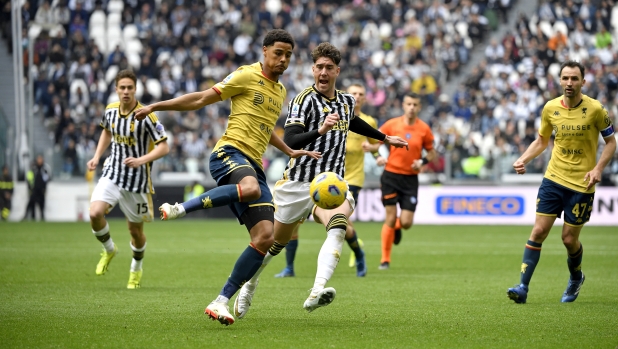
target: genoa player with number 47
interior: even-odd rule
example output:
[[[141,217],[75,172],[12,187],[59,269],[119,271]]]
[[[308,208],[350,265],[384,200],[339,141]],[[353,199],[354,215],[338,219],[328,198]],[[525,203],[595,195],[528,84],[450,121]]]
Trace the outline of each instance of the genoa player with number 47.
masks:
[[[616,149],[616,141],[613,126],[607,111],[600,102],[581,93],[582,87],[585,83],[584,76],[585,68],[580,62],[568,61],[561,65],[559,77],[563,95],[546,103],[542,112],[538,137],[512,166],[518,174],[524,174],[526,164],[546,150],[553,130],[555,134],[554,148],[543,180],[538,192],[535,224],[525,246],[521,268],[520,284],[508,289],[507,296],[516,303],[526,303],[529,290],[529,283],[540,258],[542,244],[547,237],[556,219],[564,210],[564,224],[562,230],[562,241],[568,252],[567,263],[570,275],[567,287],[562,296],[561,302],[572,302],[576,300],[585,279],[581,267],[584,248],[578,239],[584,224],[590,220],[596,184],[600,182],[602,171],[611,159]],[[596,156],[599,134],[607,143],[597,163]]]

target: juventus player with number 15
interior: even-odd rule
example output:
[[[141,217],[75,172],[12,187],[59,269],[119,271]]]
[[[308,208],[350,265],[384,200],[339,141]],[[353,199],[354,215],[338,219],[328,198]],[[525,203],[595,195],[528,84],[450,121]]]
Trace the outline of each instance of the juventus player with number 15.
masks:
[[[120,100],[107,106],[100,125],[104,129],[100,137],[95,154],[86,165],[91,172],[97,168],[101,155],[111,145],[111,154],[104,163],[102,176],[92,194],[90,206],[90,218],[92,230],[96,238],[103,244],[104,250],[96,269],[97,276],[105,274],[111,260],[117,253],[117,248],[110,236],[108,224],[104,217],[117,203],[126,217],[131,238],[130,246],[133,252],[128,289],[135,289],[140,287],[142,272],[142,260],[146,246],[146,237],[143,231],[143,222],[151,222],[153,218],[153,205],[151,196],[154,192],[150,176],[150,167],[152,162],[168,154],[169,148],[164,128],[154,113],[149,113],[147,118],[140,121],[135,118],[134,111],[143,106],[135,98],[137,77],[131,70],[121,70],[116,77],[116,91]]]
[[[349,217],[353,212],[355,201],[348,190],[347,200],[340,207],[330,210],[321,209],[314,205],[309,193],[309,186],[315,176],[323,172],[335,172],[343,178],[344,174],[347,135],[349,130],[367,137],[377,139],[395,147],[407,147],[407,142],[399,137],[387,136],[372,127],[354,114],[355,106],[355,99],[352,95],[335,89],[336,80],[340,72],[341,53],[337,48],[329,43],[325,42],[318,45],[312,52],[314,85],[305,89],[294,99],[290,102],[285,127],[284,141],[293,149],[302,149],[320,152],[323,157],[316,159],[305,156],[290,160],[281,180],[276,183],[274,191],[274,200],[276,207],[274,227],[274,244],[264,259],[262,267],[255,274],[252,279],[243,285],[234,305],[235,314],[240,318],[244,317],[249,309],[257,284],[259,275],[272,258],[280,252],[289,241],[296,226],[304,221],[311,212],[316,221],[326,227],[327,237],[319,253],[317,270],[314,285],[309,296],[303,306],[309,312],[331,303],[335,296],[335,289],[331,287],[325,288],[326,282],[331,278],[340,258]]]

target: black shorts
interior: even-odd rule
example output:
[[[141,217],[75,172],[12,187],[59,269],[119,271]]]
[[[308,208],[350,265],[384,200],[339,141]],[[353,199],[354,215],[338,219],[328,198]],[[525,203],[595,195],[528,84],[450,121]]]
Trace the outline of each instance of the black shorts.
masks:
[[[414,212],[417,204],[418,188],[419,184],[417,175],[405,175],[384,171],[381,177],[382,202],[384,206],[399,204],[402,210],[408,210]]]

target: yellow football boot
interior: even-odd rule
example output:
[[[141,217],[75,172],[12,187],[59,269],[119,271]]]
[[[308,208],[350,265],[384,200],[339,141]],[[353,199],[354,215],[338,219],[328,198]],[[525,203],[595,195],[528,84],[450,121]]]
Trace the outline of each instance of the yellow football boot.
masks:
[[[96,275],[102,275],[106,273],[108,269],[109,264],[114,256],[117,254],[118,250],[116,245],[114,243],[114,250],[110,253],[109,253],[104,249],[102,253],[101,254],[101,258],[96,268]]]

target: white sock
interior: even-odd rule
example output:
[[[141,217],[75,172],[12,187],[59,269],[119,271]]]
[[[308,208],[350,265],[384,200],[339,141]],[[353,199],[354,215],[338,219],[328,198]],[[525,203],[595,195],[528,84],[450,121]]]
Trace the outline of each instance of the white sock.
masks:
[[[185,216],[186,215],[186,211],[183,205],[181,204],[180,204],[176,206],[179,206],[177,218],[181,218]]]
[[[214,302],[228,304],[230,299],[222,295],[219,295],[214,301]]]
[[[142,265],[143,259],[137,260],[133,258],[131,263],[131,267],[130,272],[134,272],[142,270]],[[133,252],[144,252],[146,248],[146,244],[141,248],[137,248],[130,243],[130,246]]]
[[[344,242],[345,230],[336,228],[328,231],[327,233],[327,237],[318,255],[318,263],[315,281],[312,291],[313,294],[323,289],[326,283],[332,276],[340,258]]]
[[[260,267],[251,279],[247,282],[248,286],[252,287],[256,287],[259,277],[259,276],[274,256],[267,252],[262,264]]]
[[[106,242],[102,242],[102,244],[105,250],[109,253],[113,252],[114,250],[114,244],[112,238],[110,237]],[[109,233],[109,226],[107,222],[106,223],[105,227],[98,231],[96,231],[92,230],[93,234],[98,237],[98,236],[102,236]]]
[[[130,272],[134,272],[142,270],[142,260],[138,260],[132,259],[131,266]]]

